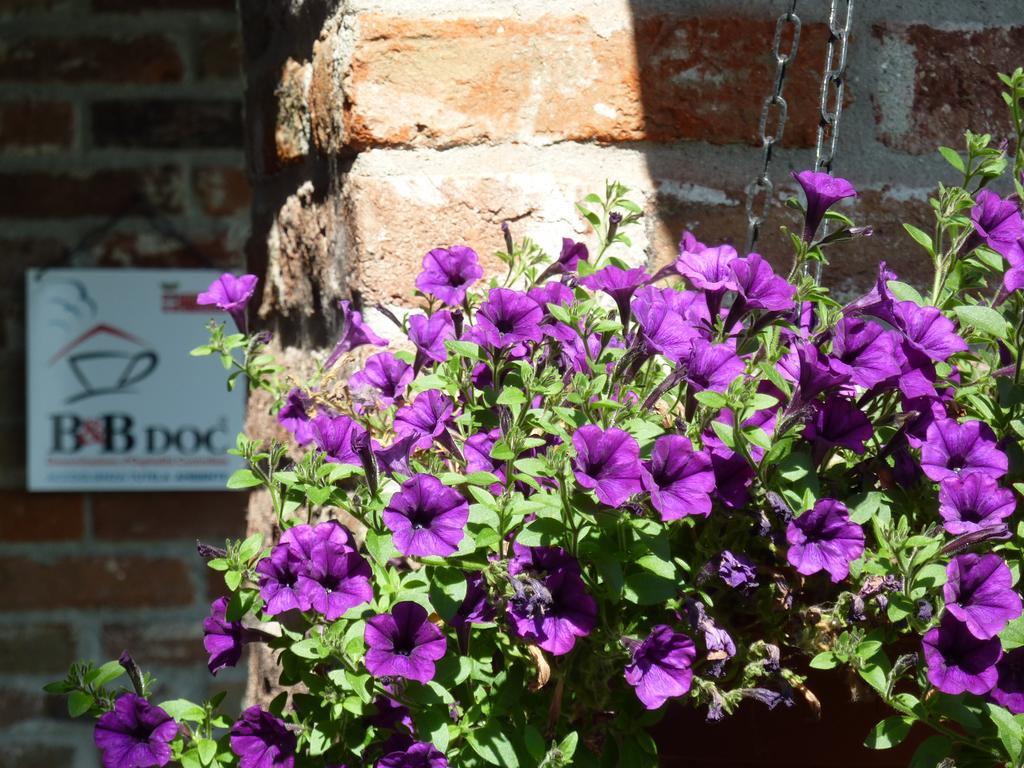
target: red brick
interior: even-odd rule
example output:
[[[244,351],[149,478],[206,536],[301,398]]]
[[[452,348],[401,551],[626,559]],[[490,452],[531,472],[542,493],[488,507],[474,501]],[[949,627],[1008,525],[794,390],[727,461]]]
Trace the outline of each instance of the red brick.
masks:
[[[312,65],[307,62],[302,64],[292,59],[288,59],[283,66],[275,93],[276,118],[275,123],[275,151],[277,160],[283,165],[298,161],[308,153],[310,148],[310,116],[308,104],[309,89],[312,73]]]
[[[889,147],[917,154],[933,153],[939,145],[962,147],[964,130],[993,134],[998,139],[1012,134],[1009,112],[1000,95],[1003,87],[996,77],[998,72],[1008,73],[1021,64],[1020,53],[1024,48],[1024,26],[975,30],[950,30],[918,25],[878,25],[872,30],[881,43],[883,60],[887,66],[886,87],[872,97],[879,137]]]
[[[160,35],[146,35],[126,40],[95,37],[42,37],[26,38],[7,43],[0,51],[0,82],[57,82],[72,83],[95,82],[132,83],[164,83],[180,81],[184,70],[180,55],[172,41]]]
[[[34,267],[48,267],[63,266],[67,259],[68,245],[59,240],[43,237],[37,238],[0,238],[0,252],[5,256],[0,261],[0,279],[12,285],[21,280],[26,269]]]
[[[142,199],[163,211],[173,213],[181,211],[179,169],[169,166],[151,170],[107,170],[60,173],[29,172],[0,174],[0,216],[30,218],[63,218],[81,216],[111,216],[124,213]]]
[[[22,625],[0,625],[0,673],[9,674],[51,674],[57,676],[66,671],[68,667],[76,658],[74,639],[71,628],[66,624]]]
[[[161,100],[101,101],[93,103],[90,109],[93,143],[99,147],[184,149],[205,148],[241,148],[243,138],[241,102],[233,100]]]
[[[0,104],[0,150],[33,150],[37,152],[70,148],[73,141],[73,109],[69,103],[24,101]]]
[[[213,216],[221,216],[239,213],[249,209],[251,202],[251,188],[248,175],[242,168],[222,167],[198,168],[193,175],[193,186],[196,197],[204,213]]]
[[[118,493],[96,494],[93,499],[94,532],[97,538],[116,540],[152,540],[175,539],[193,541],[197,538],[208,539],[219,544],[226,538],[244,536],[247,494],[232,492],[156,494]]]
[[[14,490],[0,491],[0,542],[21,542],[80,539],[84,533],[83,504],[81,495],[75,494],[37,494]]]
[[[0,560],[0,583],[17,584],[19,588],[10,590],[0,606],[0,612],[6,613],[29,610],[69,608],[76,609],[178,606],[191,604],[193,594],[189,571],[184,561],[166,558],[151,559],[124,555],[82,555],[63,557],[41,563],[26,557],[11,556]]]
[[[112,12],[142,13],[154,11],[209,10],[235,12],[235,0],[93,0],[93,9],[97,11]]]
[[[216,235],[184,233],[185,240],[151,231],[138,232],[117,230],[112,232],[90,247],[91,260],[98,267],[142,266],[147,267],[214,267],[234,270],[244,264],[240,245],[231,245],[226,235]]]
[[[143,668],[153,665],[180,666],[197,666],[207,660],[203,642],[203,633],[201,621],[197,620],[189,623],[146,623],[111,625],[102,628],[102,642],[104,658],[117,658],[122,651],[127,649]]]
[[[217,32],[204,35],[198,41],[199,55],[198,53],[197,71],[199,78],[206,80],[239,80],[242,75],[242,44],[239,35],[235,32]]]
[[[544,18],[533,23],[502,19],[411,20],[370,13],[359,16],[344,109],[347,140],[356,146],[403,145],[441,146],[483,141],[513,140],[533,136],[552,140],[641,141],[706,140],[716,144],[754,143],[761,103],[772,82],[775,64],[767,52],[774,32],[774,20],[718,16],[682,17],[665,14],[637,17],[634,30],[620,30],[601,38],[586,17]],[[793,146],[810,146],[814,139],[818,82],[815,66],[791,68],[786,90],[791,112],[784,140]],[[806,24],[801,35],[800,60],[817,62],[824,58],[825,26]]]

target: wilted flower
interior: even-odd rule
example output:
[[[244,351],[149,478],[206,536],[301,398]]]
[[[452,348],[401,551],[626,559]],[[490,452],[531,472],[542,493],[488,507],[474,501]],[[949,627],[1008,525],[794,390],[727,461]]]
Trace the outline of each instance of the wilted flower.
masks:
[[[617,428],[611,428],[606,431],[595,425],[583,425],[573,434],[572,441],[577,453],[574,463],[575,477],[581,486],[594,491],[601,502],[613,507],[619,507],[632,495],[641,491],[641,467],[639,459],[639,445],[629,433]]]
[[[406,481],[398,492],[394,494],[382,514],[384,522],[393,533],[395,547],[406,556],[448,556],[456,551],[465,534],[465,527],[469,514],[467,501],[454,489],[444,485],[433,475],[418,474]]]
[[[994,637],[1012,620],[1020,616],[1022,611],[1021,597],[1013,590],[1013,577],[1008,566],[997,554],[963,554],[953,558],[947,566],[947,581],[943,588],[946,610],[965,625],[974,636],[980,639],[988,639]]]
[[[984,640],[976,638],[966,626],[949,613],[945,613],[939,625],[928,631],[923,637],[923,650],[927,666],[927,676],[930,683],[939,691],[953,695],[965,692],[981,695],[992,689],[997,679],[996,663],[1000,660],[1002,653],[1000,642],[995,638]]]
[[[214,305],[219,309],[228,313],[241,333],[247,333],[246,308],[255,290],[258,280],[255,275],[247,274],[236,277],[229,273],[224,273],[210,284],[207,290],[196,297],[196,303],[201,306]]]
[[[718,560],[717,573],[724,583],[733,588],[748,593],[758,586],[756,565],[750,558],[742,554],[735,554],[728,550],[723,550]]]
[[[416,288],[425,293],[433,295],[449,306],[458,306],[464,301],[467,289],[484,275],[475,251],[467,246],[456,245],[446,249],[433,249],[424,256],[422,263],[422,271],[415,280]]]
[[[163,709],[132,693],[125,693],[118,697],[114,704],[114,709],[100,716],[94,730],[94,741],[100,753],[104,768],[148,768],[167,765],[171,759],[172,753],[170,742],[178,734],[178,725]]]
[[[232,752],[239,757],[239,768],[293,768],[297,743],[297,736],[286,726],[285,722],[257,706],[253,706],[243,712],[241,716],[233,725],[230,731],[230,743]]]
[[[847,577],[850,563],[859,558],[864,552],[864,534],[861,527],[850,520],[846,506],[835,499],[819,499],[812,509],[789,522],[786,534],[790,547],[787,553],[787,560],[803,575],[810,575],[823,570],[828,572],[833,582],[838,582]]]
[[[426,683],[433,679],[435,672],[435,663],[445,655],[447,644],[441,630],[428,620],[427,611],[416,602],[399,602],[393,607],[391,613],[378,615],[367,620],[364,635],[367,648],[365,663],[367,670],[375,677],[399,677]]]
[[[696,648],[690,638],[666,625],[655,625],[644,641],[630,641],[631,661],[625,668],[625,680],[636,689],[637,696],[647,709],[659,709],[668,699],[685,695],[690,689],[693,674],[692,665],[696,657]]]

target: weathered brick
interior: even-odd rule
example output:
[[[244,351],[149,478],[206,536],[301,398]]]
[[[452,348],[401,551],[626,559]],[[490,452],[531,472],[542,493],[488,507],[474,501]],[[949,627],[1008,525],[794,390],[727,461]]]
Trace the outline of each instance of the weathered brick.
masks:
[[[0,673],[9,674],[51,674],[60,675],[76,658],[73,632],[68,624],[25,624],[23,625],[0,625]]]
[[[73,764],[74,756],[74,749],[70,747],[60,747],[41,744],[36,745],[20,744],[6,744],[0,755],[0,768],[53,768],[57,766],[69,766]]]
[[[193,175],[193,188],[197,199],[204,213],[213,216],[220,216],[236,214],[248,210],[251,203],[251,188],[248,176],[244,169],[233,167],[205,167],[196,169]]]
[[[92,138],[95,146],[102,147],[151,148],[183,149],[188,148],[238,148],[242,139],[242,114],[240,102],[232,100],[152,100],[134,101],[99,101],[91,105]]]
[[[202,80],[237,80],[241,78],[242,55],[241,40],[237,32],[213,32],[202,35],[197,42],[198,49],[197,74]]]
[[[38,494],[15,490],[0,491],[0,542],[24,542],[80,539],[84,533],[84,517],[82,496],[75,494]]]
[[[97,538],[115,540],[150,540],[177,539],[193,541],[197,538],[208,539],[220,545],[225,538],[243,536],[245,529],[246,494],[229,492],[195,492],[191,493],[159,494],[115,493],[96,494],[93,498],[94,533]],[[182,550],[190,556],[193,550],[187,547]]]
[[[51,238],[44,235],[37,238],[0,238],[0,253],[4,253],[4,258],[0,260],[0,277],[9,285],[15,285],[18,280],[22,279],[25,269],[33,267],[46,267],[63,265],[66,261],[68,246],[60,240]]]
[[[288,164],[301,158],[309,152],[311,127],[309,109],[307,103],[313,65],[288,59],[283,66],[278,85],[275,92],[276,115],[275,128],[275,153],[278,161],[282,164]]]
[[[907,25],[878,25],[872,30],[881,47],[881,67],[886,79],[872,96],[879,137],[889,147],[916,154],[932,153],[940,145],[961,147],[964,130],[970,129],[978,133],[990,133],[999,138],[1012,133],[1009,112],[1000,95],[1002,88],[996,77],[997,72],[1010,72],[1021,63],[1020,51],[1024,49],[1024,25],[973,30],[959,29],[940,29],[924,24]]]
[[[73,109],[70,103],[21,101],[0,103],[0,149],[7,151],[13,150],[43,152],[70,148],[73,141]]]
[[[105,12],[145,13],[151,11],[181,11],[188,10],[199,11],[208,10],[230,12],[235,10],[235,0],[94,0],[93,5],[94,10]]]
[[[19,585],[19,589],[11,590],[0,606],[0,612],[66,608],[88,609],[95,608],[127,608],[186,605],[192,601],[193,592],[188,569],[183,561],[166,558],[147,558],[117,555],[81,555],[58,558],[43,563],[23,556],[11,556],[0,560],[0,582]]]
[[[227,269],[238,268],[245,262],[241,250],[242,242],[232,243],[228,234],[214,235],[187,232],[184,239],[148,230],[140,232],[116,230],[89,247],[92,262],[101,267],[143,266],[148,267],[215,267]]]
[[[81,216],[109,216],[123,213],[141,200],[145,200],[158,209],[172,213],[181,211],[180,169],[169,166],[145,170],[118,170],[76,171],[61,173],[29,172],[0,174],[0,216],[27,218],[61,218]]]
[[[359,17],[344,106],[346,141],[356,146],[393,145],[442,146],[476,142],[523,139],[620,141],[700,139],[716,144],[754,143],[761,102],[772,81],[774,62],[766,53],[775,29],[773,20],[723,16],[643,15],[634,20],[634,29],[624,28],[602,37],[583,16],[546,17],[532,23],[503,19],[407,19],[368,13]],[[818,83],[814,67],[791,68],[786,94],[791,114],[784,139],[790,145],[809,146],[814,137]],[[827,32],[821,24],[804,26],[799,55],[809,61],[822,60]]]
[[[207,660],[203,644],[203,633],[201,620],[184,623],[151,622],[103,626],[102,635],[103,654],[105,658],[117,658],[121,651],[127,649],[144,668],[150,665],[184,666],[197,666]]]
[[[161,35],[147,35],[128,39],[114,39],[89,36],[75,37],[32,37],[9,42],[0,49],[0,82],[56,82],[71,83],[94,82],[129,83],[164,83],[180,81],[184,71],[182,60],[174,43]]]

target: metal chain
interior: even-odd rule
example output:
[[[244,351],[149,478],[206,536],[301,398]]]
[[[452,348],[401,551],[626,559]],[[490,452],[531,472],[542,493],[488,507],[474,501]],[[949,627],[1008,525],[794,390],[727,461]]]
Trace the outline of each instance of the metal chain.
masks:
[[[842,112],[847,65],[848,42],[852,19],[854,0],[845,0],[845,15],[838,12],[844,0],[831,0],[829,19],[829,34],[819,102],[819,121],[816,138],[815,170],[831,173],[837,145],[839,123]],[[822,265],[820,261],[814,265],[815,280],[820,284]],[[827,219],[823,224],[823,234],[827,234],[828,224]]]
[[[759,122],[759,136],[762,147],[762,171],[747,187],[746,215],[748,224],[747,229],[746,252],[750,252],[756,243],[760,228],[766,216],[773,197],[774,187],[768,174],[774,145],[781,141],[788,113],[788,105],[783,95],[787,67],[797,54],[801,27],[801,22],[795,11],[797,0],[790,0],[789,10],[777,18],[772,50],[776,65],[773,89],[764,101]],[[786,52],[781,51],[787,27],[792,27],[790,46]],[[771,135],[766,132],[770,119],[773,125]]]

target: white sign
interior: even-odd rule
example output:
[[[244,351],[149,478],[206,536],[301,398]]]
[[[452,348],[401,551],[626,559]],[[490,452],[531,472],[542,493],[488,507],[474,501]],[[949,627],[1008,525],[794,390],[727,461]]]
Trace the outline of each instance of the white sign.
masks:
[[[213,270],[129,269],[52,269],[27,272],[28,482],[30,490],[161,490],[223,489],[227,477],[240,466],[240,459],[225,454],[243,425],[245,393],[241,384],[229,394],[225,383],[227,374],[216,357],[191,357],[188,351],[208,341],[207,321],[212,317],[232,322],[214,308],[196,306],[194,297],[219,275]]]

